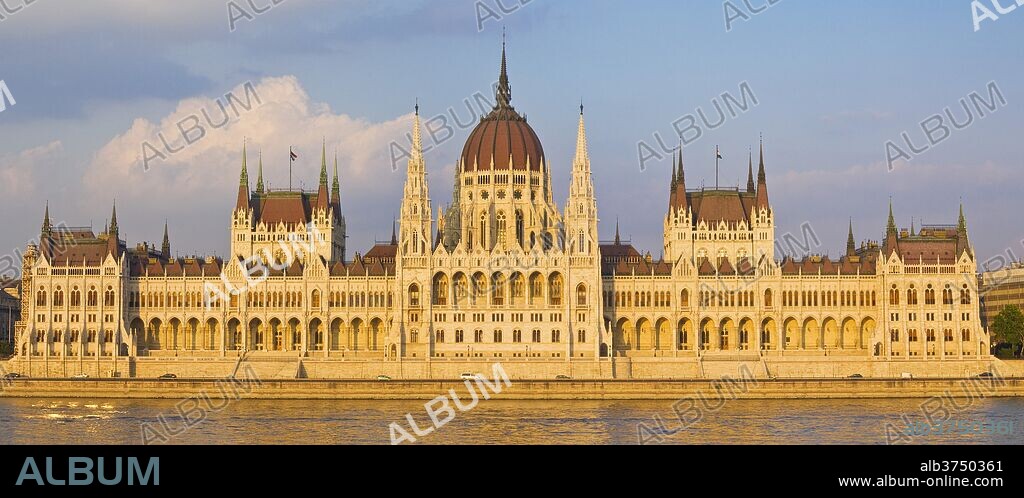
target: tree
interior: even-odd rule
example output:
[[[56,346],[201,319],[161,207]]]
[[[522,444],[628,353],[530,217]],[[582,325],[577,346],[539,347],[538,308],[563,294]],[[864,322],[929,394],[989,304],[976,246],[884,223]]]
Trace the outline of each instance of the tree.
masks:
[[[991,328],[993,343],[1001,343],[1010,345],[1015,356],[1020,356],[1022,347],[1024,344],[1024,315],[1018,307],[1011,305],[1006,305],[994,319]]]

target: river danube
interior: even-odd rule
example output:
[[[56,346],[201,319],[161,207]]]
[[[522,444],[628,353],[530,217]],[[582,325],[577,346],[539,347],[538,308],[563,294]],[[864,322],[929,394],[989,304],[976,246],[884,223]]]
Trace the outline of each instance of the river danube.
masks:
[[[144,432],[151,441],[172,444],[391,444],[391,428],[399,427],[422,444],[637,444],[641,435],[649,442],[669,444],[886,444],[887,440],[913,443],[1024,444],[1024,398],[967,399],[947,424],[928,425],[919,399],[853,400],[733,400],[716,407],[714,401],[676,404],[686,422],[681,422],[670,401],[523,401],[483,400],[465,413],[453,408],[454,418],[436,429],[421,401],[280,401],[248,400],[230,401],[216,412],[201,401],[196,411],[193,404],[177,409],[178,400],[0,399],[0,444],[142,444]],[[947,401],[930,409],[939,415],[950,406]],[[416,435],[408,420],[407,413],[415,423],[422,436]],[[442,421],[449,415],[440,411],[437,418]]]

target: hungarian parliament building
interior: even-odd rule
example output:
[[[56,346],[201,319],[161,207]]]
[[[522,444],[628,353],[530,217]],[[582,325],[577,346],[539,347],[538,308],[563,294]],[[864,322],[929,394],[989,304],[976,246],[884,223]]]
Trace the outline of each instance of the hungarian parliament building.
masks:
[[[989,358],[989,335],[980,327],[976,267],[962,206],[956,224],[901,229],[895,224],[891,204],[882,242],[855,243],[852,224],[843,256],[776,257],[776,221],[770,199],[764,147],[751,162],[745,187],[689,189],[681,150],[673,154],[671,178],[666,176],[663,245],[658,260],[619,239],[602,243],[598,237],[598,211],[581,105],[568,195],[563,207],[552,200],[552,162],[525,116],[513,107],[504,50],[494,107],[469,134],[457,163],[451,204],[431,204],[417,108],[398,224],[389,242],[349,255],[336,159],[330,179],[326,154],[322,157],[317,191],[264,189],[261,160],[253,187],[243,146],[237,199],[230,214],[230,257],[173,257],[166,227],[162,246],[130,245],[120,238],[115,206],[104,232],[52,225],[48,206],[37,245],[29,244],[22,261],[22,319],[17,325],[17,360],[84,363],[101,359],[283,357],[324,361],[371,360],[408,362],[470,359],[547,364],[555,362],[658,361],[662,359],[790,357],[829,361],[850,357],[861,361],[942,362]]]

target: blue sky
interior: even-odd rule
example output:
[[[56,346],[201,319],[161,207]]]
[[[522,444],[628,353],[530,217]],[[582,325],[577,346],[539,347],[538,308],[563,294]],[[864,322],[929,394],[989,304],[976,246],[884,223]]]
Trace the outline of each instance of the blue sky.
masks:
[[[12,254],[37,235],[46,199],[55,220],[102,229],[114,198],[118,199],[120,227],[130,242],[159,241],[166,218],[178,253],[226,253],[228,221],[237,183],[242,137],[249,137],[251,160],[262,147],[268,181],[275,186],[287,185],[287,146],[300,150],[294,180],[310,188],[316,182],[321,139],[338,152],[351,253],[388,236],[399,203],[404,167],[393,173],[387,145],[408,133],[412,104],[417,97],[426,118],[452,110],[463,119],[470,114],[462,102],[476,93],[488,94],[497,75],[502,26],[507,28],[513,102],[539,134],[552,165],[556,201],[565,201],[579,102],[584,99],[603,239],[611,239],[618,218],[623,235],[658,257],[670,174],[667,160],[639,168],[637,143],[674,135],[671,122],[700,108],[713,114],[712,99],[747,82],[760,104],[704,135],[685,149],[688,187],[714,184],[714,145],[722,148],[721,184],[745,183],[747,149],[764,133],[769,187],[780,235],[810,223],[822,243],[814,252],[839,254],[851,216],[858,240],[882,238],[890,195],[900,225],[955,222],[960,198],[964,201],[970,233],[981,260],[1007,251],[1024,256],[1021,190],[1024,168],[1018,128],[1024,113],[1024,8],[974,28],[970,0],[826,2],[785,0],[727,29],[722,1],[532,0],[478,30],[475,1],[363,1],[289,0],[230,29],[226,2],[186,0],[166,5],[120,0],[73,3],[39,0],[0,22],[0,76],[18,103],[0,113],[0,194],[4,216],[0,253]],[[190,148],[143,172],[140,145],[184,116],[216,108],[214,100],[248,82],[256,86],[264,104],[208,134]],[[958,100],[975,91],[987,97],[986,85],[995,80],[1008,104],[888,173],[884,144],[906,130],[916,144],[925,141],[919,122],[951,106],[959,116]],[[470,129],[456,129],[453,136],[426,154],[434,205],[450,200],[454,162]],[[757,9],[765,0],[747,0]],[[497,11],[495,0],[481,2]]]

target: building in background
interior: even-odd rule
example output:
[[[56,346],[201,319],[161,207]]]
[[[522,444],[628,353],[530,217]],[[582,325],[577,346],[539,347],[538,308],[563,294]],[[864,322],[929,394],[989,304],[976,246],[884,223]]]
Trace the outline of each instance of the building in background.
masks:
[[[936,363],[989,357],[988,335],[981,329],[975,259],[962,206],[955,224],[898,229],[891,205],[883,243],[856,246],[852,223],[843,255],[775,259],[776,227],[762,145],[756,169],[750,157],[746,186],[688,189],[682,151],[675,155],[671,175],[658,193],[667,197],[664,225],[662,256],[656,259],[620,240],[599,242],[597,209],[582,106],[571,165],[557,173],[571,177],[564,207],[552,196],[552,164],[525,115],[513,108],[504,50],[494,107],[469,135],[455,169],[453,199],[443,207],[430,201],[417,107],[398,226],[390,241],[348,259],[336,161],[333,183],[328,184],[327,153],[323,150],[317,191],[264,189],[261,160],[255,190],[250,185],[244,148],[235,207],[225,220],[231,239],[231,254],[227,259],[173,256],[166,230],[162,247],[128,247],[119,235],[115,209],[105,232],[51,226],[47,209],[38,246],[30,245],[23,258],[24,328],[17,339],[19,357],[48,363],[98,361],[105,356],[222,358],[243,353],[253,357],[423,361],[467,359],[519,362],[542,375],[549,364],[621,358],[625,363],[680,365],[691,370],[665,370],[667,377],[702,371],[705,360],[760,362],[765,358],[802,358],[811,363],[892,360]]]
[[[9,344],[13,344],[14,337],[15,325],[20,319],[20,281],[16,280],[8,280],[4,281],[0,281],[0,343]]]
[[[986,330],[990,330],[991,324],[999,313],[1005,306],[1012,305],[1024,311],[1024,263],[1017,262],[997,270],[982,272],[979,278],[979,294],[981,298],[981,312],[983,325]]]

